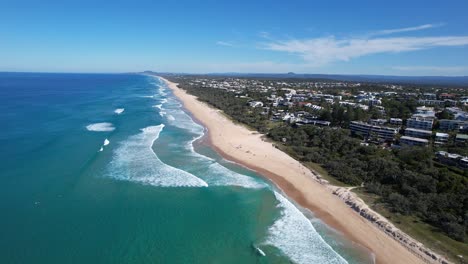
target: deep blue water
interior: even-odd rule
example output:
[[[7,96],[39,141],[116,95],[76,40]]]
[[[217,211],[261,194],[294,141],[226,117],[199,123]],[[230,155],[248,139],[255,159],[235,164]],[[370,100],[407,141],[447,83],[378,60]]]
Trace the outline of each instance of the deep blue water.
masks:
[[[204,133],[204,128],[193,121],[167,87],[157,78],[139,75],[0,73],[0,161],[0,263],[289,263],[364,263],[369,261],[368,255],[308,213],[300,210],[257,174],[223,159],[211,149],[197,141]],[[266,253],[265,257],[260,256],[253,247],[258,247]]]

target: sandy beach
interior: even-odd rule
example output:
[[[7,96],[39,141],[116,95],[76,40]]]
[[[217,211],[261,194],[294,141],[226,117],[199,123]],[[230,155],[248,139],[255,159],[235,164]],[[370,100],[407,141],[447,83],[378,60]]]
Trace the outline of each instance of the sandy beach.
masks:
[[[265,141],[259,133],[249,130],[245,127],[234,123],[225,116],[221,112],[199,101],[193,96],[178,88],[176,84],[163,79],[183,103],[186,109],[200,122],[208,129],[208,138],[212,146],[227,159],[240,163],[268,178],[284,191],[287,195],[301,206],[310,210],[327,224],[341,232],[351,240],[365,247],[375,254],[377,263],[423,263],[422,259],[412,253],[401,244],[354,211],[328,188],[318,182],[315,175],[308,169],[285,153],[276,148],[269,142]]]

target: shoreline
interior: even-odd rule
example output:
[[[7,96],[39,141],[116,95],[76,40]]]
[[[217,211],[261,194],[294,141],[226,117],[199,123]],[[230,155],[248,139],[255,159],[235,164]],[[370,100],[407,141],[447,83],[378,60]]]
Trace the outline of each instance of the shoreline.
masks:
[[[417,250],[404,243],[401,241],[414,242],[408,236],[392,233],[393,237],[387,232],[383,231],[383,227],[389,229],[390,223],[383,223],[380,215],[369,215],[371,210],[358,198],[346,188],[333,186],[319,176],[285,153],[274,147],[272,143],[264,140],[259,132],[251,131],[243,126],[232,122],[218,110],[200,101],[196,97],[177,87],[178,85],[160,77],[164,81],[194,118],[208,129],[202,140],[225,158],[255,171],[269,180],[300,206],[314,213],[314,215],[331,227],[339,231],[349,240],[360,245],[374,255],[377,263],[422,263],[426,262],[443,263],[437,254],[427,254],[428,249],[422,250],[422,244],[418,243]],[[395,227],[391,225],[390,231],[395,231]],[[437,262],[432,258],[437,255]]]

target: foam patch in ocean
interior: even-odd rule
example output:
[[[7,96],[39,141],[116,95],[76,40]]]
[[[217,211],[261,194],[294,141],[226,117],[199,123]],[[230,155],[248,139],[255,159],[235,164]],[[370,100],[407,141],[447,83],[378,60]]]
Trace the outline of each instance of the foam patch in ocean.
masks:
[[[104,147],[110,144],[110,141],[106,138],[103,143],[103,144],[100,149],[99,152],[102,152],[104,149]]]
[[[102,123],[97,123],[91,124],[87,126],[86,127],[88,131],[99,132],[110,132],[115,130],[115,128],[112,123],[104,122]]]
[[[152,126],[142,129],[142,132],[129,138],[120,144],[114,153],[113,158],[108,167],[108,176],[121,180],[133,181],[145,184],[164,187],[205,187],[209,185],[206,182],[199,178],[189,173],[174,167],[167,165],[160,160],[152,148],[154,141],[158,139],[164,125]]]
[[[115,109],[114,114],[115,112],[118,116],[119,115],[123,113],[125,109],[123,108],[117,108],[119,109]]]
[[[293,204],[281,194],[274,192],[275,196],[279,203],[278,206],[281,210],[281,215],[268,230],[269,235],[263,244],[273,246],[279,249],[295,263],[338,263],[342,264],[348,262],[330,247],[317,232],[308,218]]]

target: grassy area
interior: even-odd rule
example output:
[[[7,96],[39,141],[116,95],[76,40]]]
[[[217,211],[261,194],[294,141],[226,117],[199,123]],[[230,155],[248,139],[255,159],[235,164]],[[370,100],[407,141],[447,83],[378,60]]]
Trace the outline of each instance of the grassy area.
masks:
[[[424,222],[420,221],[417,217],[411,216],[407,216],[392,212],[385,208],[385,205],[377,195],[366,192],[363,187],[352,190],[369,205],[374,210],[388,219],[397,227],[412,237],[421,242],[427,247],[438,253],[448,257],[452,261],[456,263],[466,263],[468,256],[468,244],[454,240],[450,238],[432,226]],[[464,256],[461,258],[458,256]]]
[[[319,164],[311,162],[303,162],[304,165],[308,168],[318,173],[322,178],[326,180],[331,184],[336,186],[345,187],[351,187],[351,185],[345,183],[338,180],[332,176],[328,174],[328,172]]]
[[[317,172],[322,178],[326,180],[331,184],[336,186],[347,187],[351,187],[351,185],[349,185],[338,180],[332,176],[319,164],[312,162],[301,162],[302,164],[311,170]],[[286,146],[281,143],[277,142],[275,142],[275,144],[278,148],[279,149],[286,153],[290,156],[294,158],[293,152],[292,151],[289,146]]]

